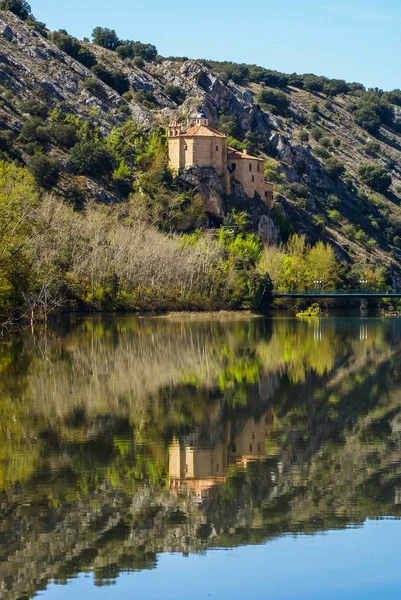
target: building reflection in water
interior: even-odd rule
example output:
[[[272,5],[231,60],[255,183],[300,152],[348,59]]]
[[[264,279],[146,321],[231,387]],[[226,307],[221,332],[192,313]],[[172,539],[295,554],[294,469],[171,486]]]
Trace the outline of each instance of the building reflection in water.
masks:
[[[173,495],[185,494],[201,501],[208,496],[211,489],[215,486],[225,482],[231,466],[246,466],[248,462],[262,459],[266,457],[266,440],[273,427],[274,419],[272,411],[268,409],[259,420],[252,417],[247,419],[238,432],[236,425],[232,421],[228,421],[224,432],[224,439],[208,447],[199,443],[190,444],[174,439],[169,448],[169,474],[170,490]]]

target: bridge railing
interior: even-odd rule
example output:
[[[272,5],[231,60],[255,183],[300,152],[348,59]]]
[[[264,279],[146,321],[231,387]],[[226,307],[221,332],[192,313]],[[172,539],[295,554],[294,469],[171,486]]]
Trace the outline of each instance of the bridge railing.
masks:
[[[367,296],[371,295],[387,297],[392,296],[401,296],[401,288],[391,288],[379,289],[363,287],[360,288],[352,289],[343,290],[345,289],[335,290],[316,289],[306,290],[273,290],[273,296],[278,297],[284,297],[299,296],[312,297],[327,296],[329,295],[333,297],[340,296]]]

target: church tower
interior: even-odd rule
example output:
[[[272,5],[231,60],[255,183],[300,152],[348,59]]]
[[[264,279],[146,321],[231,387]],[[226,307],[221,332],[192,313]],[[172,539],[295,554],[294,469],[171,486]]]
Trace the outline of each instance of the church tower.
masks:
[[[201,113],[197,115],[196,120],[196,126],[204,126],[209,127],[209,120],[207,116],[203,113]]]

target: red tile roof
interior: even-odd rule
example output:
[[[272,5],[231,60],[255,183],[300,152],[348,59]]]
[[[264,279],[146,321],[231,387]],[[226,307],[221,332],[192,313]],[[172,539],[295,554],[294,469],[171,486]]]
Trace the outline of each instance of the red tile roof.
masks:
[[[208,126],[202,125],[196,125],[192,127],[186,132],[181,135],[186,136],[203,136],[214,137],[225,138],[226,136],[222,134]]]
[[[235,159],[233,160],[240,159],[248,159],[257,160],[265,163],[264,159],[259,158],[246,154],[248,153],[241,152],[235,149],[228,147],[228,157],[230,160]]]

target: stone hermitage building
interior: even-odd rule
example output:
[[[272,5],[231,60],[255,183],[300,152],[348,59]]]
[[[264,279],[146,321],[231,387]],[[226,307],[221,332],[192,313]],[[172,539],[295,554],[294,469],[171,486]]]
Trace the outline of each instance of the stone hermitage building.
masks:
[[[169,126],[168,134],[169,160],[174,170],[178,171],[195,166],[202,167],[212,167],[220,175],[224,177],[226,195],[230,195],[230,174],[242,184],[245,194],[253,199],[256,192],[270,209],[273,201],[273,185],[265,181],[264,174],[264,160],[229,147],[227,143],[227,136],[210,127],[209,120],[205,114],[201,113],[197,116],[195,125],[183,133],[180,125],[174,120]]]

